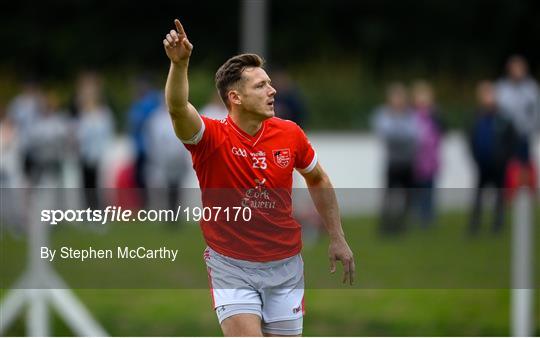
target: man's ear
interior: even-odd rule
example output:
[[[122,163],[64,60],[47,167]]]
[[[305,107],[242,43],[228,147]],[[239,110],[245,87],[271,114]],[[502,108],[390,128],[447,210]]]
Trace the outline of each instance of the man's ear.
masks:
[[[229,101],[232,104],[239,105],[241,104],[241,100],[239,92],[235,90],[231,90],[227,93]]]

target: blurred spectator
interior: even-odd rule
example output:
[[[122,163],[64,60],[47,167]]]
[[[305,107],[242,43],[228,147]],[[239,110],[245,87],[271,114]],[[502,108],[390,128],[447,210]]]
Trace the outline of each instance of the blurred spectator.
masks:
[[[45,107],[44,95],[40,86],[35,80],[27,80],[23,85],[22,92],[13,99],[8,106],[7,113],[7,117],[15,130],[18,142],[16,152],[17,150],[21,156],[17,159],[23,163],[24,163],[24,167],[28,169],[29,164],[28,159],[29,155],[28,150],[28,136]]]
[[[187,150],[179,142],[172,126],[170,116],[164,103],[152,115],[149,119],[145,129],[147,144],[148,155],[146,165],[148,196],[151,207],[162,209],[167,208],[172,210],[176,209],[182,200],[181,188],[183,188],[183,183],[191,164],[191,158]]]
[[[19,176],[20,170],[20,163],[18,143],[19,141],[16,128],[11,118],[7,114],[0,106],[0,151],[1,155],[0,168],[0,186],[3,188],[14,188],[21,187],[22,183]]]
[[[417,129],[417,144],[414,168],[414,174],[416,190],[415,202],[418,209],[418,213],[420,224],[422,228],[427,228],[433,223],[435,214],[434,197],[434,183],[439,170],[440,162],[440,145],[443,129],[442,124],[435,106],[433,90],[430,84],[424,81],[417,81],[412,86],[413,106]]]
[[[57,93],[53,91],[47,91],[45,98],[45,106],[41,114],[35,118],[31,128],[26,132],[27,158],[25,164],[25,169],[30,179],[30,185],[36,187],[62,187],[63,162],[66,152],[70,150],[69,125],[65,117],[60,111],[60,101]]]
[[[386,188],[381,215],[380,229],[382,233],[396,232],[404,229],[411,201],[411,190],[414,186],[413,167],[415,156],[417,127],[415,119],[408,105],[408,99],[406,89],[402,83],[393,83],[388,87],[386,95],[386,103],[375,111],[373,122],[373,127],[376,133],[385,143],[386,153]]]
[[[5,225],[18,232],[23,231],[24,222],[23,222],[25,211],[22,207],[23,205],[21,189],[12,189],[22,187],[22,181],[20,165],[20,158],[18,150],[18,142],[17,131],[11,119],[4,108],[0,105],[0,152],[1,156],[0,165],[0,198],[2,202],[0,213],[0,222]]]
[[[540,120],[540,92],[537,82],[528,75],[528,63],[522,56],[516,55],[509,58],[507,65],[507,77],[498,81],[496,87],[496,96],[497,102],[502,111],[512,122],[518,134],[518,140],[514,154],[522,163],[527,164],[530,162],[531,151],[530,146],[531,138],[538,129],[538,125]]]
[[[531,143],[534,136],[540,125],[540,91],[537,82],[529,76],[527,62],[521,55],[515,55],[509,58],[506,66],[507,74],[506,78],[499,80],[496,87],[496,95],[497,101],[503,113],[511,120],[518,135],[511,162],[508,167],[507,181],[510,189],[514,190],[519,186],[530,186],[534,192],[536,182],[536,170],[534,163],[531,159]]]
[[[210,101],[204,106],[200,110],[201,114],[210,118],[220,120],[226,118],[228,114],[228,112],[219,95],[217,91],[214,91]]]
[[[130,132],[134,142],[135,150],[135,175],[137,186],[143,189],[141,198],[146,205],[146,193],[144,189],[146,188],[146,179],[147,175],[145,174],[148,151],[145,146],[149,143],[145,139],[145,131],[146,125],[153,112],[159,107],[162,101],[162,93],[155,88],[149,76],[143,74],[134,80],[134,100],[128,113],[130,129]]]
[[[305,105],[300,91],[293,81],[289,74],[284,70],[280,69],[272,73],[272,85],[277,90],[274,103],[275,111],[277,117],[293,121],[303,128],[305,124],[308,117],[308,112]]]
[[[476,112],[476,119],[469,133],[469,142],[472,155],[477,168],[478,178],[469,228],[469,232],[473,235],[478,232],[481,222],[483,198],[486,186],[493,185],[495,189],[494,217],[492,227],[493,233],[501,230],[504,220],[504,181],[506,169],[513,152],[516,136],[512,123],[504,116],[496,106],[495,91],[494,84],[486,80],[477,85],[477,98],[479,106]]]
[[[102,80],[97,73],[88,72],[80,75],[77,85],[75,104],[78,114],[78,120],[76,128],[76,133],[82,170],[83,183],[87,205],[92,208],[98,208],[100,204],[98,190],[101,180],[99,173],[101,166],[103,157],[109,146],[114,134],[114,125],[111,110],[104,101],[102,85]]]

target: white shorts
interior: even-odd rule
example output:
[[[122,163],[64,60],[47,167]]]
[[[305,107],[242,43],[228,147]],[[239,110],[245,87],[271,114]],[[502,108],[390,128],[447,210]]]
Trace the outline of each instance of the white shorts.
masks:
[[[220,254],[208,247],[203,254],[207,267],[214,308],[220,323],[225,319],[235,314],[246,313],[257,314],[261,319],[263,332],[268,333],[287,335],[298,335],[302,333],[302,322],[304,311],[304,304],[303,300],[304,292],[303,262],[300,254],[282,260],[267,262],[253,262],[235,259]]]

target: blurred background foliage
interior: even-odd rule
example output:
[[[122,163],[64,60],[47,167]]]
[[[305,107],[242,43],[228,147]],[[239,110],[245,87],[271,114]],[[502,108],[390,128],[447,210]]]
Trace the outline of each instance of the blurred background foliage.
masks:
[[[433,82],[439,106],[450,128],[460,128],[466,124],[468,115],[473,108],[473,89],[476,81],[486,78],[494,79],[502,74],[505,61],[510,54],[521,53],[530,61],[533,75],[538,76],[538,61],[540,57],[540,3],[532,0],[421,1],[417,0],[319,1],[290,0],[269,2],[267,59],[270,69],[277,66],[288,70],[304,93],[310,113],[307,129],[367,129],[372,109],[382,101],[385,85],[392,80],[412,81],[420,77]],[[0,56],[0,105],[5,105],[18,91],[21,81],[35,77],[45,84],[60,90],[65,102],[72,94],[74,81],[79,71],[91,68],[105,74],[108,98],[121,126],[125,126],[125,113],[131,101],[130,79],[142,73],[151,75],[157,84],[163,85],[169,63],[162,50],[162,39],[171,27],[173,18],[180,17],[195,47],[191,63],[191,100],[199,107],[207,101],[214,89],[213,73],[225,59],[239,52],[240,1],[155,0],[150,2],[75,0],[54,0],[39,2],[22,0],[4,3],[0,16],[0,42],[3,47]]]

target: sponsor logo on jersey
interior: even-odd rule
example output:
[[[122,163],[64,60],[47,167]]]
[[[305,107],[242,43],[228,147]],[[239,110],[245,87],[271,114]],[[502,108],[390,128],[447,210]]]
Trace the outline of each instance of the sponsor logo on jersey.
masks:
[[[258,209],[261,213],[265,213],[261,209],[276,209],[276,203],[272,197],[269,191],[265,188],[266,178],[259,179],[255,178],[254,180],[256,184],[255,187],[247,190],[240,204],[244,207],[248,207],[254,209]]]
[[[232,154],[236,156],[245,157],[249,156],[248,155],[248,151],[242,148],[236,147],[232,147],[231,150]]]
[[[260,150],[259,151],[250,153],[251,156],[256,157],[266,157],[266,153],[264,151]]]
[[[292,309],[293,314],[296,314],[302,311],[301,305],[297,307]]]
[[[286,168],[289,164],[291,158],[290,149],[286,148],[288,149],[283,149],[273,150],[273,155],[274,161],[278,166],[282,168]]]

